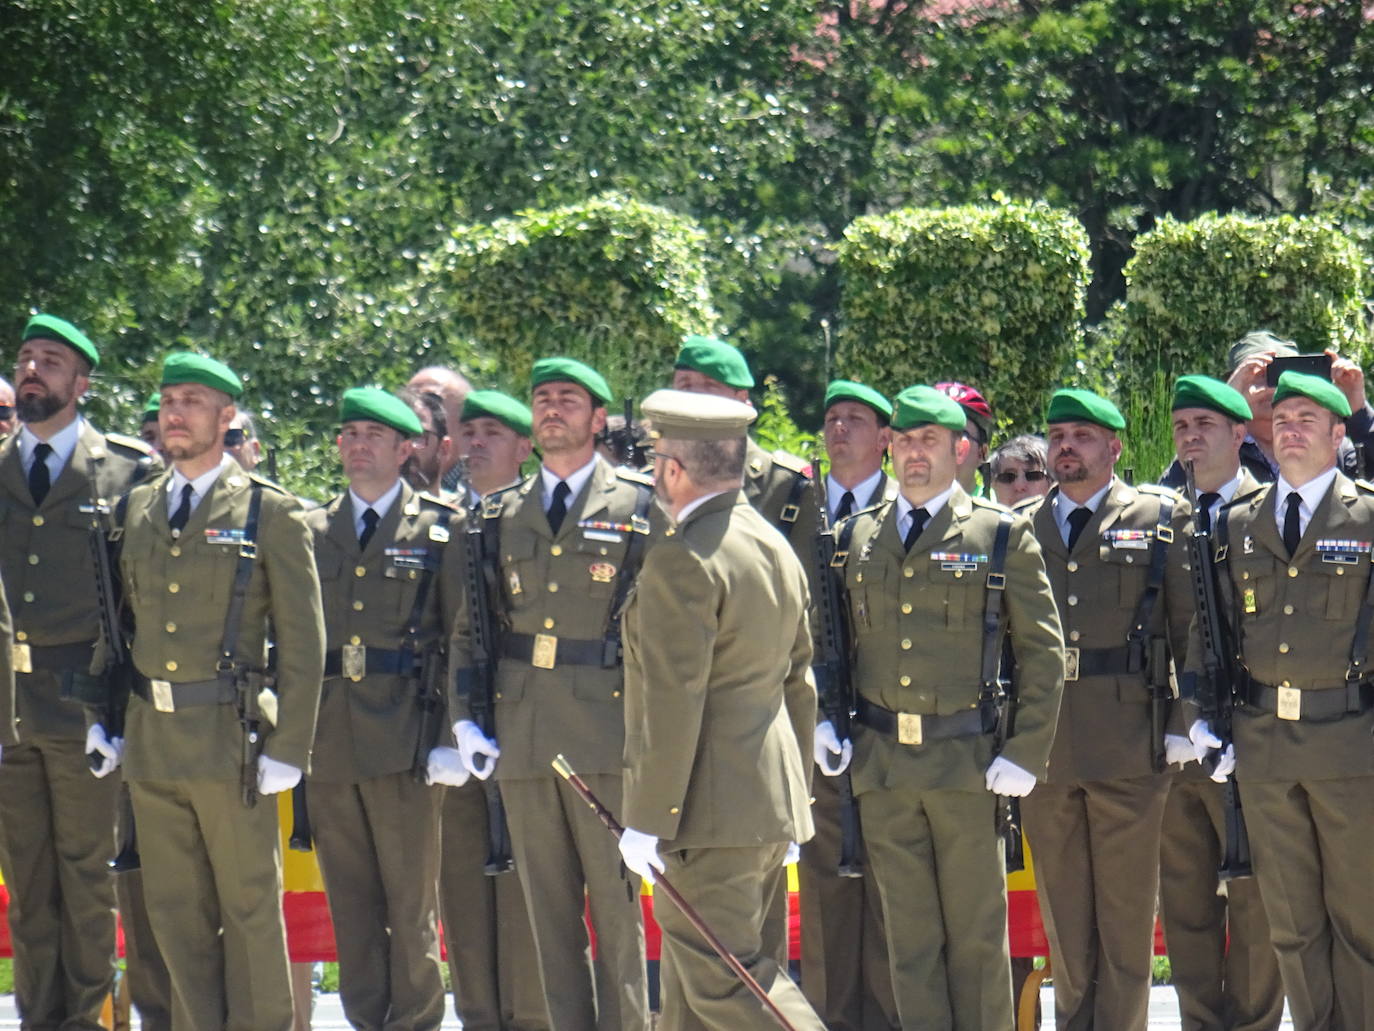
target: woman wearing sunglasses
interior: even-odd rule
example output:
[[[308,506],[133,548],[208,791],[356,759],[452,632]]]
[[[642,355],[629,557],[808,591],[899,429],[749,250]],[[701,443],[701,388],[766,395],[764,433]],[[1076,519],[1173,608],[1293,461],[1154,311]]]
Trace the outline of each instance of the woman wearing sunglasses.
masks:
[[[1020,435],[997,448],[993,453],[990,460],[993,489],[997,502],[1012,507],[1027,498],[1046,495],[1052,482],[1047,469],[1047,451],[1044,439],[1033,435]]]

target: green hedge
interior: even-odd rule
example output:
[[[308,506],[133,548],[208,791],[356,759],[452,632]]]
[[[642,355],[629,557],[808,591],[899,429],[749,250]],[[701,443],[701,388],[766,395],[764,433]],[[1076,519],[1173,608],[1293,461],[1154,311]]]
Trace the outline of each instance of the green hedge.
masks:
[[[467,339],[491,362],[494,381],[512,389],[523,390],[532,360],[552,354],[567,354],[587,360],[605,374],[615,390],[638,396],[666,383],[673,356],[684,334],[714,330],[716,320],[705,270],[705,235],[691,220],[664,209],[610,193],[583,203],[455,229],[442,248],[423,265],[416,286],[422,331],[437,337],[454,332]]]
[[[1127,297],[1109,319],[1109,335],[1115,338],[1120,374],[1117,391],[1124,397],[1152,382],[1159,371],[1171,382],[1177,375],[1202,372],[1224,376],[1226,351],[1230,345],[1251,330],[1266,328],[1314,353],[1329,347],[1362,359],[1367,345],[1362,322],[1361,256],[1355,244],[1338,229],[1320,222],[1288,216],[1271,219],[1206,215],[1185,224],[1169,219],[1135,241],[1135,254],[1126,267]]]
[[[891,394],[914,383],[954,379],[973,384],[989,398],[1002,429],[1039,427],[1047,394],[1070,370],[1080,339],[1084,295],[1089,276],[1087,235],[1071,214],[1040,204],[1005,202],[987,206],[908,210],[856,219],[838,247],[842,281],[842,323],[836,373],[863,380]]]

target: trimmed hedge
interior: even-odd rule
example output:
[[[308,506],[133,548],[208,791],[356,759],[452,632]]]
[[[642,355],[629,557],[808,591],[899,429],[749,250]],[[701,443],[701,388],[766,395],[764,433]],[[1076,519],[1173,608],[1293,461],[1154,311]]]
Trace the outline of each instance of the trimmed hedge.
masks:
[[[664,209],[610,193],[583,203],[544,211],[529,211],[488,224],[458,227],[435,255],[422,265],[416,288],[425,329],[437,339],[458,333],[491,361],[494,380],[518,393],[525,389],[530,365],[539,357],[564,353],[587,361],[604,373],[615,390],[638,396],[668,382],[672,359],[684,334],[711,331],[716,324],[705,267],[705,235],[693,221]]]
[[[1109,333],[1117,345],[1120,397],[1147,387],[1161,371],[1171,384],[1176,375],[1203,372],[1224,377],[1227,348],[1248,332],[1263,328],[1296,342],[1303,351],[1317,352],[1329,347],[1363,360],[1367,342],[1362,322],[1361,256],[1355,244],[1342,232],[1322,222],[1288,216],[1270,219],[1205,215],[1184,224],[1168,218],[1135,241],[1135,255],[1125,268],[1128,284],[1126,301],[1111,314]]]
[[[1079,343],[1089,271],[1087,235],[1071,214],[1040,203],[1005,202],[990,206],[903,210],[886,215],[862,217],[850,225],[838,249],[842,280],[842,321],[836,374],[862,380],[891,395],[909,385],[953,379],[973,385],[987,396],[1002,428],[1039,427],[1048,391],[1059,385]]]

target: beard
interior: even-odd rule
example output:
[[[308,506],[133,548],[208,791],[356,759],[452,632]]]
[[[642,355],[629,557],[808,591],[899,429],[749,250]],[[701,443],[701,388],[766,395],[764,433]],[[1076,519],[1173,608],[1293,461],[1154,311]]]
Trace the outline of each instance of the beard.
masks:
[[[21,397],[16,400],[15,408],[20,421],[26,423],[41,423],[52,417],[66,405],[67,401],[51,393],[28,397]]]

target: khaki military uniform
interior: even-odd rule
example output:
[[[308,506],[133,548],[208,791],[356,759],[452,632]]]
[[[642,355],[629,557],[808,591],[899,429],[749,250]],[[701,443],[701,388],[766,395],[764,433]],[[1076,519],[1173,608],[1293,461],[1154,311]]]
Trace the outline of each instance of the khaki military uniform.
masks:
[[[958,485],[908,552],[898,532],[898,506],[893,502],[856,516],[845,568],[856,655],[855,680],[860,703],[854,730],[853,787],[859,799],[865,844],[883,904],[893,984],[902,1026],[1004,1029],[1012,1024],[1003,842],[997,832],[997,800],[985,788],[985,772],[994,758],[993,713],[979,709],[987,584],[998,525],[1007,513],[1000,505],[968,496]],[[1051,745],[1062,684],[1063,639],[1040,548],[1025,518],[1015,518],[1009,528],[1002,597],[1003,624],[1015,644],[1019,701],[1014,730],[1000,753],[1019,767],[1043,777]],[[875,706],[880,718],[864,715]]]
[[[839,781],[816,772],[812,779],[814,837],[801,847],[798,875],[801,939],[801,984],[806,997],[832,1031],[896,1031],[900,1028],[893,991],[879,893],[871,871],[861,878],[841,877],[838,872],[842,843]],[[896,482],[884,474],[872,497],[856,499],[856,509],[867,508],[896,498]],[[809,570],[812,557],[802,560]],[[864,859],[861,840],[858,858]]]
[[[442,789],[425,784],[424,763],[432,746],[448,739],[445,647],[454,619],[465,618],[463,513],[403,484],[364,550],[360,550],[353,502],[347,492],[305,518],[314,535],[326,630],[326,658],[309,789],[312,829],[338,945],[341,997],[348,1020],[357,1029],[439,1028],[444,1007],[438,936],[439,811]],[[421,584],[425,591],[416,638],[408,636]],[[418,696],[422,689],[433,693],[427,703]],[[418,756],[420,779],[411,775]],[[410,673],[423,660],[430,667]]]
[[[1115,478],[1069,554],[1056,522],[1052,502],[1059,490],[1018,509],[1031,516],[1063,622],[1068,671],[1047,778],[1022,804],[1024,829],[1035,856],[1037,893],[1051,948],[1058,1028],[1145,1028],[1157,893],[1160,828],[1170,780],[1153,763],[1161,744],[1153,740],[1150,697],[1144,674],[1128,671],[1126,642],[1147,578],[1163,497],[1173,501],[1169,527],[1172,533],[1162,585],[1147,628],[1154,650],[1182,661],[1192,609],[1192,587],[1186,557],[1187,503],[1161,487],[1132,488]],[[1165,701],[1160,719],[1171,733],[1186,734],[1181,709]]]
[[[171,973],[175,1026],[288,1031],[293,1020],[281,902],[282,880],[276,804],[262,803],[247,809],[240,799],[242,733],[235,698],[220,695],[216,667],[253,486],[262,489],[261,517],[236,649],[236,662],[255,672],[265,668],[269,620],[276,648],[276,722],[264,738],[263,755],[308,770],[323,671],[324,629],[311,537],[297,500],[224,458],[219,476],[177,539],[168,526],[168,473],[130,494],[121,559],[127,600],[136,621],[133,659],[140,674],[156,679],[129,700],[124,767],[131,786],[151,922]]]
[[[629,470],[615,470],[599,456],[587,482],[569,504],[558,534],[551,532],[541,495],[541,477],[535,476],[499,498],[501,607],[507,623],[497,675],[495,731],[502,753],[495,769],[508,819],[514,859],[530,916],[551,1025],[561,1031],[642,1031],[649,1020],[639,877],[623,872],[615,840],[550,766],[555,756],[562,752],[612,812],[620,812],[624,732],[622,671],[618,663],[603,669],[602,646],[617,577],[633,534],[630,523],[648,481]],[[459,679],[471,662],[469,627],[455,624],[451,660]],[[588,904],[597,942],[595,959],[589,964],[583,913]]]
[[[1274,519],[1277,491],[1273,484],[1227,507],[1224,543],[1226,548],[1221,592],[1250,683],[1232,721],[1238,777],[1255,868],[1295,1028],[1367,1027],[1374,1011],[1374,897],[1368,890],[1369,855],[1374,854],[1374,702],[1368,685],[1346,687],[1358,611],[1370,580],[1370,542],[1374,540],[1374,487],[1338,474],[1313,516],[1291,560]]]
[[[798,1028],[825,1027],[762,940],[771,880],[790,842],[811,837],[808,784],[815,711],[805,573],[780,537],[735,489],[705,501],[650,552],[626,614],[625,797],[623,823],[659,838],[667,875]],[[725,967],[675,907],[661,899],[654,910],[662,931],[663,1028],[733,1030],[774,1026],[755,998]]]
[[[155,457],[141,440],[100,433],[82,420],[75,449],[39,507],[33,506],[16,434],[0,446],[0,566],[12,608],[15,639],[31,672],[18,671],[13,705],[0,715],[6,724],[17,718],[21,744],[6,748],[0,768],[0,858],[11,895],[9,918],[14,945],[17,1006],[27,1027],[97,1028],[101,1005],[112,989],[115,957],[115,884],[106,864],[113,854],[118,777],[93,778],[85,754],[87,715],[82,699],[98,702],[104,689],[99,676],[105,659],[91,539],[97,507],[108,506],[157,466]]]
[[[1222,862],[1225,837],[1223,786],[1212,781],[1197,762],[1170,770],[1170,786],[1163,819],[1160,858],[1160,914],[1171,964],[1171,978],[1184,1024],[1202,1031],[1275,1031],[1283,1018],[1283,989],[1256,878],[1230,879],[1224,895],[1219,893],[1217,872]],[[1239,500],[1262,487],[1247,470],[1242,469],[1241,482],[1232,500]]]

